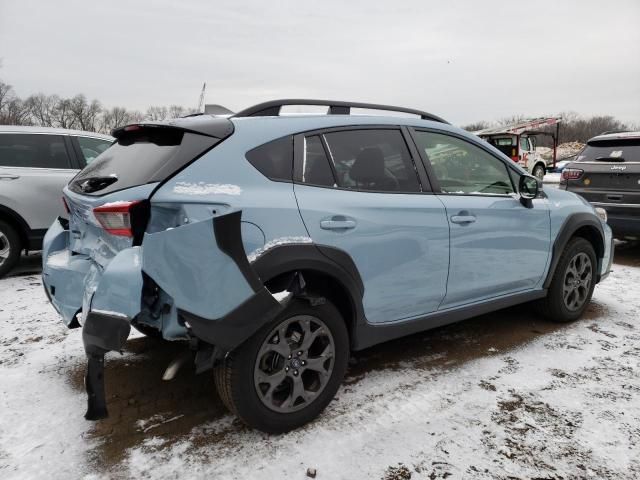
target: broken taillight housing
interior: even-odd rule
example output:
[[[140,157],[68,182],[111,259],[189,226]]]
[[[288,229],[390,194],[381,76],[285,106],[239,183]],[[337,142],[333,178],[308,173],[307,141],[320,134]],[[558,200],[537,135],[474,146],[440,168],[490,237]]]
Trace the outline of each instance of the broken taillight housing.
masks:
[[[141,201],[127,201],[108,203],[93,209],[93,214],[104,230],[113,235],[130,237],[134,237],[134,243],[138,244],[141,237],[144,232],[149,215],[149,206],[148,201],[143,200]]]
[[[584,172],[582,169],[569,168],[565,168],[562,172],[562,179],[566,181],[567,180],[576,180],[581,178]]]

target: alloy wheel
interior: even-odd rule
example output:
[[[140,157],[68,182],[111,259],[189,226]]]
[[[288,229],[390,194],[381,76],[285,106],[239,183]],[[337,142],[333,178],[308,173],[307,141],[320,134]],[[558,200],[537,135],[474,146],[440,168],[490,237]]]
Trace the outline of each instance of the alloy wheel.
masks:
[[[593,271],[592,261],[586,253],[580,252],[571,259],[566,269],[563,287],[563,298],[565,306],[571,311],[576,311],[583,307],[588,297],[590,290],[592,281]]]
[[[4,233],[0,231],[0,266],[4,264],[10,256],[11,252],[11,246],[7,237]]]
[[[259,351],[255,362],[254,373],[254,386],[261,401],[267,408],[280,413],[289,413],[297,411],[307,406],[319,396],[326,386],[332,374],[334,365],[335,344],[332,334],[323,321],[310,315],[298,315],[285,320],[273,329],[266,338]]]

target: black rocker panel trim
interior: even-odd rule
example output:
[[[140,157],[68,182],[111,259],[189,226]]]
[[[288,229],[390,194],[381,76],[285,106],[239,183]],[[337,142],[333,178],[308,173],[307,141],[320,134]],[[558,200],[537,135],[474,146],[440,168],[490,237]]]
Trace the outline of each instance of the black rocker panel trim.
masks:
[[[262,283],[254,271],[249,263],[243,244],[241,232],[241,210],[213,218],[213,229],[216,242],[219,249],[232,258],[255,293],[257,293],[263,288]]]
[[[387,324],[372,324],[365,322],[358,324],[354,334],[353,349],[357,351],[391,340],[446,325],[519,304],[545,297],[547,290],[538,290],[499,298],[457,309],[433,313],[420,318],[402,322],[395,322]]]
[[[552,258],[548,273],[542,288],[548,289],[551,283],[554,274],[563,251],[571,238],[579,229],[586,226],[594,229],[599,233],[601,240],[601,245],[594,245],[594,249],[599,261],[603,258],[605,245],[604,242],[605,237],[601,222],[598,217],[594,214],[584,212],[571,214],[564,221],[554,242],[552,250]],[[599,269],[596,281],[599,282]]]

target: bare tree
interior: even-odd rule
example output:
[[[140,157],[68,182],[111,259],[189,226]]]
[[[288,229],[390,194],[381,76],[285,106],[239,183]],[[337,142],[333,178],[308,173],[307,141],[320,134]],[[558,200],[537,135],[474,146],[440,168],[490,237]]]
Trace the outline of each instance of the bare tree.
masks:
[[[32,123],[39,126],[51,127],[54,126],[54,114],[59,98],[54,95],[46,95],[42,93],[37,93],[39,94],[32,95],[25,100],[25,104],[29,112]]]
[[[74,118],[74,122],[78,129],[88,131],[92,131],[96,130],[98,116],[102,110],[100,103],[94,99],[90,104],[84,95],[80,94],[69,100],[69,107]]]
[[[473,132],[481,130],[488,128],[492,126],[490,122],[484,121],[479,121],[467,125],[462,127],[463,129],[468,131]]]
[[[0,124],[15,125],[29,125],[29,112],[21,99],[15,97],[4,102],[3,108],[0,114]]]
[[[122,107],[114,107],[107,110],[103,110],[102,114],[99,119],[97,130],[103,133],[110,133],[113,129],[132,123],[140,122],[145,118],[143,114],[137,111],[129,111]]]
[[[167,119],[169,114],[167,107],[156,106],[152,106],[147,109],[145,117],[146,120],[155,121],[161,121]]]

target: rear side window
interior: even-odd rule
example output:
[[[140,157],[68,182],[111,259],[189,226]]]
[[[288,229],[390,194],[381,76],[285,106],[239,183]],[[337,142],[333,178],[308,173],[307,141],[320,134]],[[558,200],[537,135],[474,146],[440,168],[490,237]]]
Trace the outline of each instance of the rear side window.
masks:
[[[97,196],[144,184],[162,181],[169,177],[220,141],[218,138],[186,132],[176,128],[154,127],[156,128],[141,128],[121,134],[116,142],[97,157],[70,182],[70,189],[75,192]]]
[[[71,162],[65,144],[63,136],[58,135],[38,134],[0,134],[0,166],[11,167],[71,169]]]
[[[246,158],[258,171],[271,180],[292,182],[293,156],[293,138],[288,136],[270,142],[261,146],[255,148],[246,153]]]
[[[324,134],[336,177],[336,182],[339,187],[363,191],[388,192],[403,192],[412,193],[421,191],[414,165],[407,146],[400,131],[391,129],[385,130],[368,129],[364,130],[349,130]]]
[[[113,142],[97,138],[85,137],[81,137],[77,137],[77,138],[80,149],[86,164],[90,164],[94,160],[109,147]]]
[[[618,139],[589,142],[583,151],[576,157],[576,161],[580,162],[587,161],[591,162],[595,161],[614,162],[640,162],[640,138],[632,138],[630,139]]]

